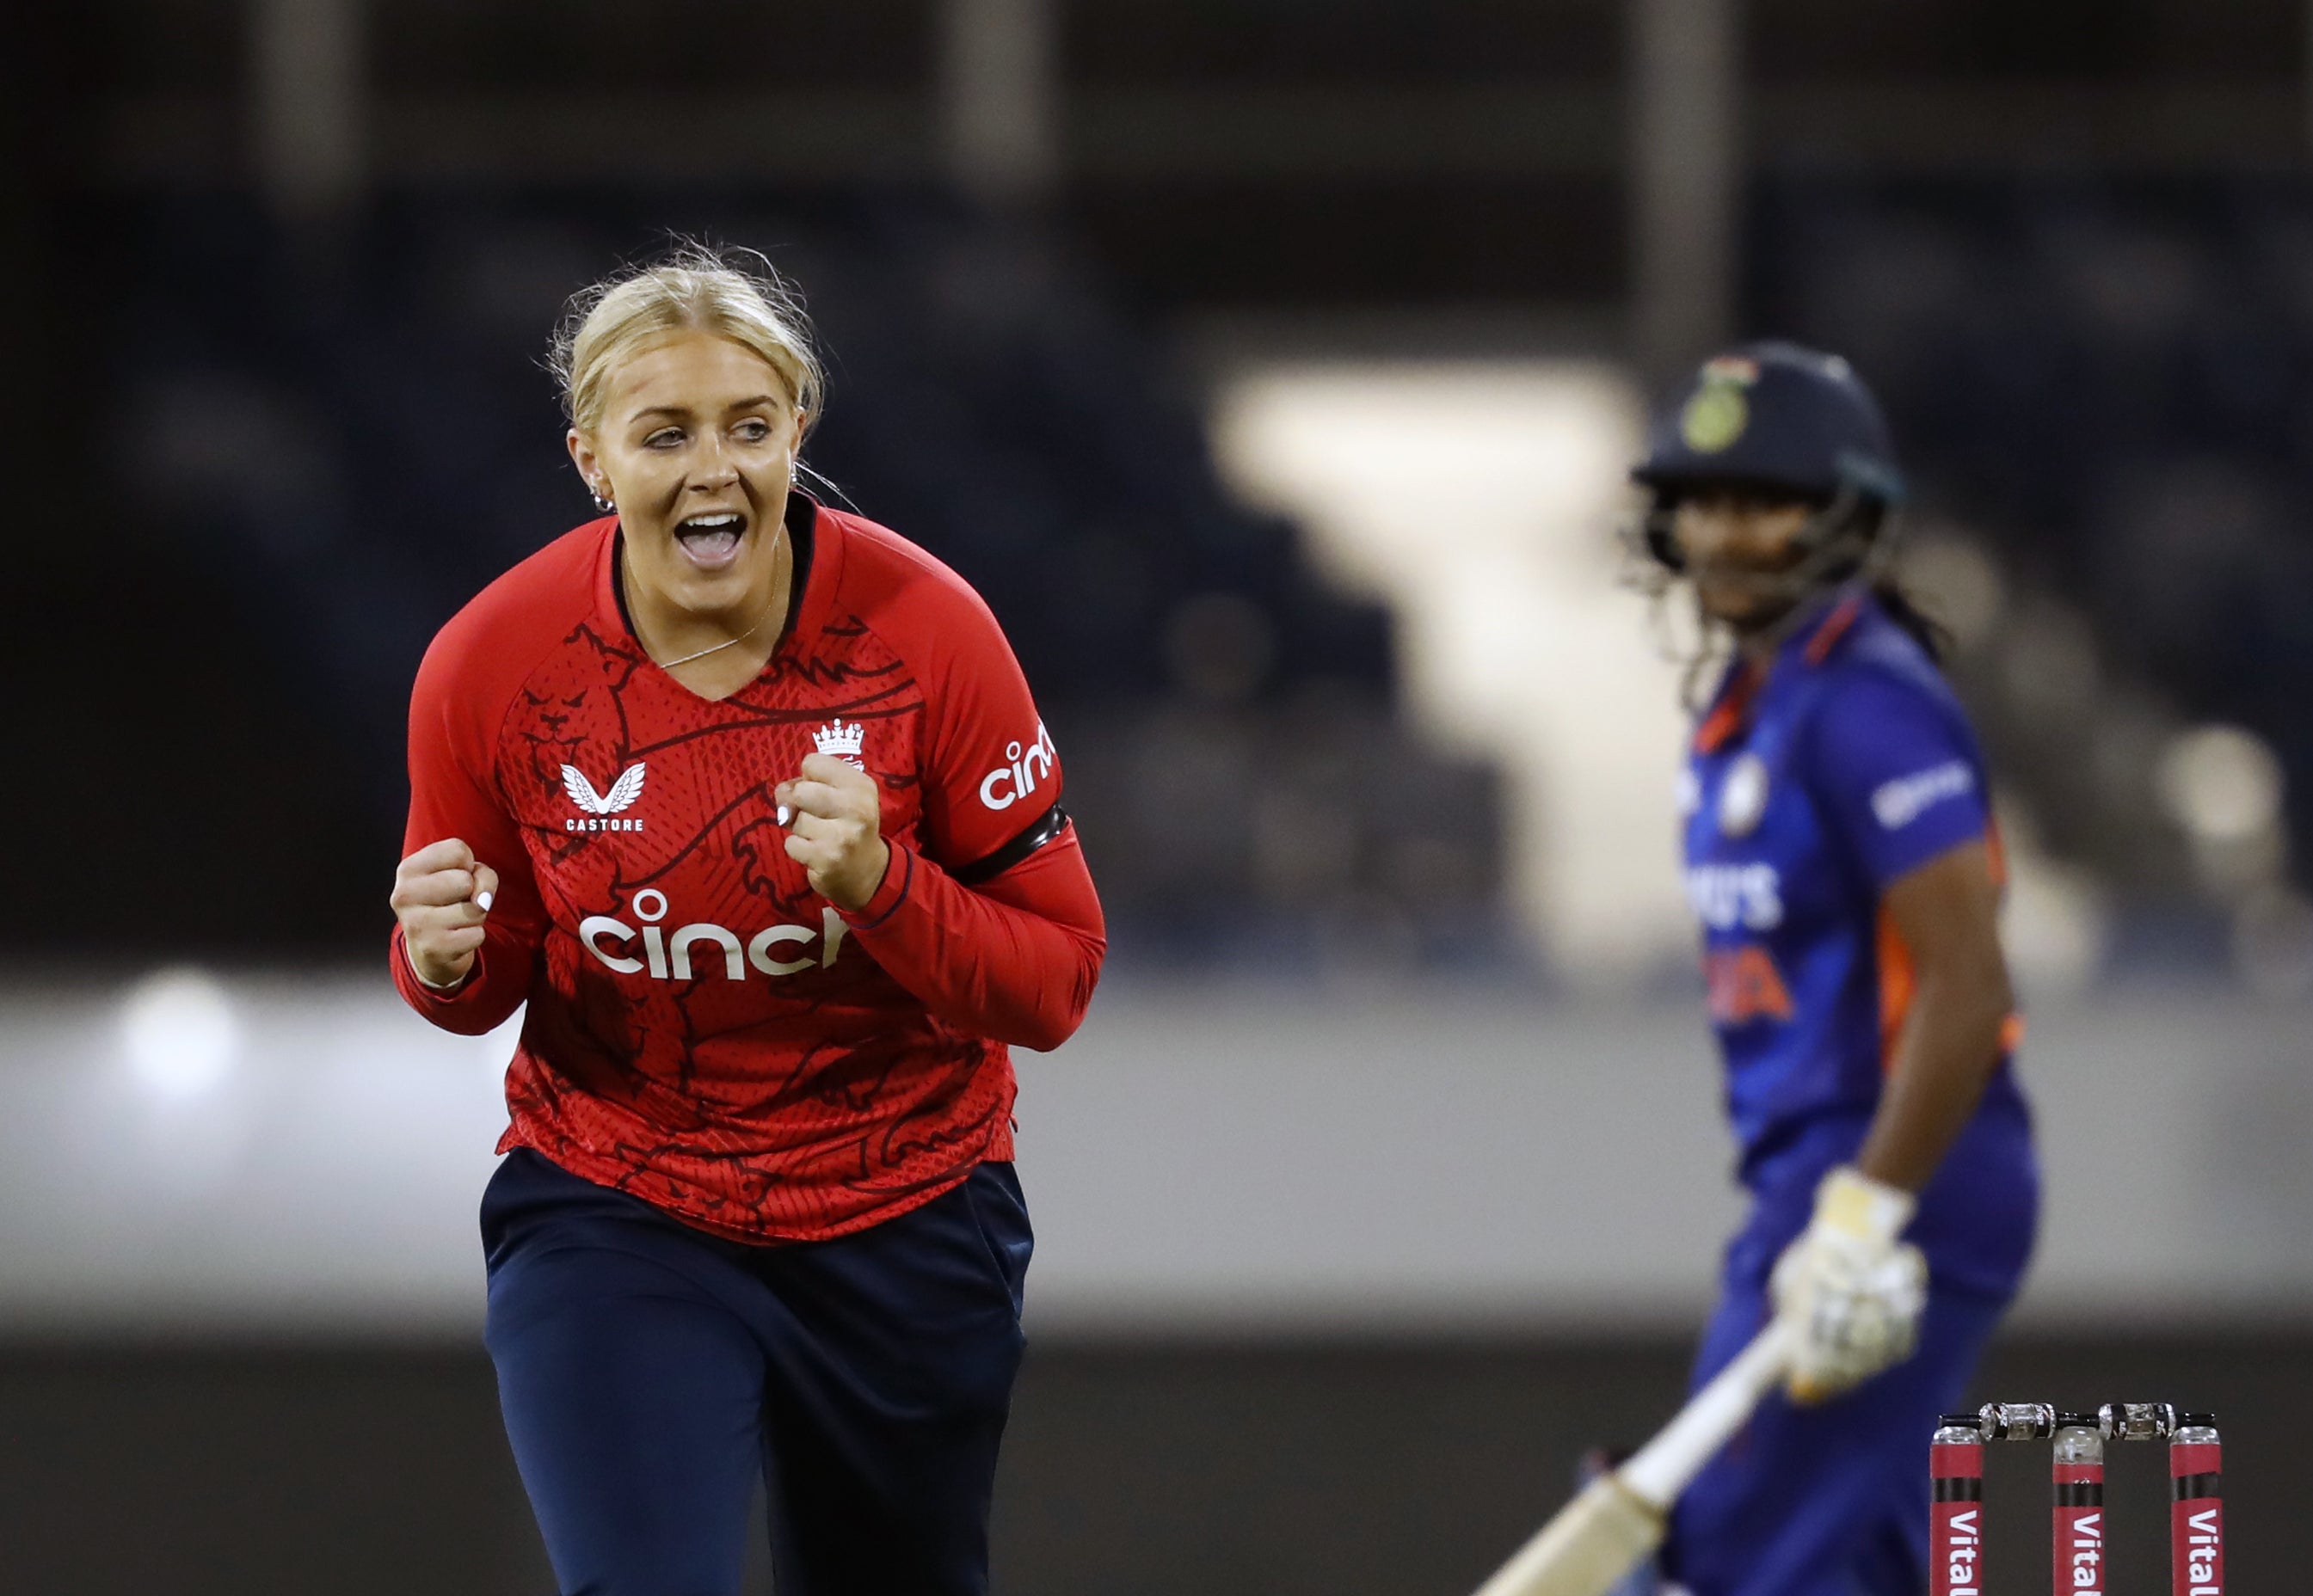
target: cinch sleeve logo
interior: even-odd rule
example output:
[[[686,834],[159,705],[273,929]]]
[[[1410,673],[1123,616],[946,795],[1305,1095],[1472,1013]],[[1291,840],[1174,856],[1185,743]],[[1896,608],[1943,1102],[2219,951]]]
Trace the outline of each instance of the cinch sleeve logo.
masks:
[[[1901,829],[1935,803],[1972,792],[1975,785],[1974,774],[1965,761],[1956,760],[1887,782],[1874,792],[1870,801],[1872,811],[1884,829]]]
[[[1033,743],[1025,747],[1018,741],[1008,742],[1004,754],[1006,763],[985,774],[977,793],[985,808],[999,811],[1033,795],[1051,773],[1056,758],[1056,748],[1043,724],[1040,721]]]

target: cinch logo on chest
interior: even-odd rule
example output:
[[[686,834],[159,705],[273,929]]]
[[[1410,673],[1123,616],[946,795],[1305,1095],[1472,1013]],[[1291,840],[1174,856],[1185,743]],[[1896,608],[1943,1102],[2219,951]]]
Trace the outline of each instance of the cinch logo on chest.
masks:
[[[609,916],[588,916],[579,923],[578,940],[603,966],[620,974],[647,973],[652,979],[693,980],[695,950],[703,943],[715,950],[704,957],[705,968],[711,969],[719,952],[726,978],[744,980],[750,967],[775,978],[834,965],[849,928],[833,907],[823,908],[819,927],[793,924],[773,925],[759,932],[743,943],[738,934],[720,925],[705,922],[685,925],[668,934],[658,923],[668,915],[667,896],[655,889],[645,889],[631,897],[630,911],[645,923],[639,929]],[[637,958],[605,944],[630,945],[639,937],[644,957]],[[822,943],[815,957],[804,948],[815,940]],[[779,957],[781,951],[792,950],[802,957]]]
[[[639,799],[645,781],[646,763],[638,760],[615,779],[607,793],[597,793],[584,774],[567,763],[560,767],[566,794],[586,818],[566,817],[566,831],[640,831],[644,827],[640,818],[616,819]]]

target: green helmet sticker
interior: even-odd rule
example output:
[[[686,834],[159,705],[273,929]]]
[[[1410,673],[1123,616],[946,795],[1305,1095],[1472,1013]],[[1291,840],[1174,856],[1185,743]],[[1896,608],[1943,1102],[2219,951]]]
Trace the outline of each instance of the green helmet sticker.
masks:
[[[1716,453],[1726,450],[1741,437],[1749,421],[1749,406],[1740,382],[1712,379],[1709,375],[1685,407],[1681,417],[1682,436],[1688,446],[1698,453]]]

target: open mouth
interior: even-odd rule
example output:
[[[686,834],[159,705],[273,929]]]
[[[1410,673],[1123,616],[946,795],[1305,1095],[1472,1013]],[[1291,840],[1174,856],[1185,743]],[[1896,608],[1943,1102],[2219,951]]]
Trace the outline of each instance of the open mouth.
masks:
[[[746,529],[746,517],[737,511],[717,511],[688,516],[673,529],[678,545],[695,566],[711,570],[726,566],[737,557]]]

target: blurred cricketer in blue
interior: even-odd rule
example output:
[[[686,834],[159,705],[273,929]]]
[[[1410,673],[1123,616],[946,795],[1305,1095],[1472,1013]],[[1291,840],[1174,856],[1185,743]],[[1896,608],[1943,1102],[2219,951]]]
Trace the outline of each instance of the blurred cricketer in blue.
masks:
[[[1903,482],[1879,408],[1843,359],[1784,343],[1759,343],[1711,359],[1655,426],[1634,478],[1649,495],[1638,540],[1643,560],[1665,583],[1684,583],[1708,633],[1729,645],[1701,709],[1680,787],[1686,875],[1750,1214],[1725,1252],[1719,1297],[1693,1372],[1699,1386],[1780,1311],[1805,1327],[1789,1383],[1689,1489],[1675,1512],[1662,1572],[1696,1596],[1913,1596],[1926,1585],[1925,1437],[1962,1391],[2027,1267],[2039,1192],[2030,1118],[2010,1064],[2020,1032],[1996,921],[2004,869],[1984,763],[1966,717],[1937,664],[1939,636],[1888,573]]]

